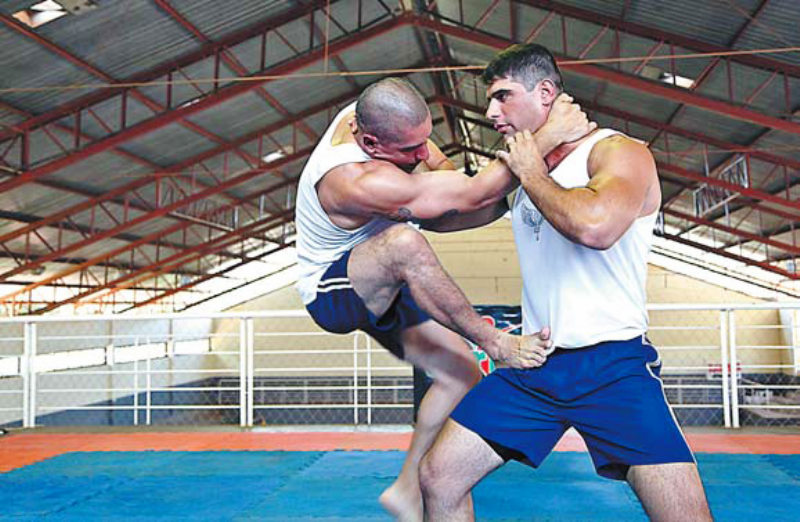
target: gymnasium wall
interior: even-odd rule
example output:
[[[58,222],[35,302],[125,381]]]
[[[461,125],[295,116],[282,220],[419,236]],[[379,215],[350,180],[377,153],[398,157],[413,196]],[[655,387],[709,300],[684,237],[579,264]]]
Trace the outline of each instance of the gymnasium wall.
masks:
[[[494,224],[477,230],[443,234],[425,233],[447,271],[452,275],[473,304],[490,304],[519,305],[521,282],[518,262],[510,221],[500,220]],[[719,323],[719,311],[699,311],[651,312],[651,340],[658,346],[681,346],[679,351],[664,350],[663,356],[668,366],[673,357],[680,357],[683,365],[690,359],[692,366],[704,366],[719,359],[718,352],[710,347],[719,347],[719,333],[713,329]],[[726,303],[747,303],[760,302],[757,298],[650,265],[648,276],[647,294],[649,304]],[[785,337],[778,328],[766,328],[766,325],[780,325],[781,317],[777,311],[738,311],[736,315],[739,345],[764,347],[785,344]],[[235,311],[256,310],[281,310],[302,308],[302,304],[293,287],[287,287],[234,308]],[[742,364],[775,365],[792,363],[793,354],[788,350],[742,349],[740,353]],[[310,320],[296,321],[294,327],[312,330],[316,328]],[[257,341],[265,347],[274,343],[261,339]],[[316,341],[324,344],[336,341],[330,338]],[[224,322],[217,322],[217,328],[226,328]]]

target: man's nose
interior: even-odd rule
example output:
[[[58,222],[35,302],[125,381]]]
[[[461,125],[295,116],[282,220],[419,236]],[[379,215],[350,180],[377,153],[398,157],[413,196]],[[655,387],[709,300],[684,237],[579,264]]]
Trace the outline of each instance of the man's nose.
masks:
[[[430,155],[427,145],[428,144],[424,144],[418,149],[417,154],[417,160],[420,161],[424,161],[428,159]]]
[[[486,111],[486,118],[493,120],[498,118],[500,114],[495,100],[491,99]]]

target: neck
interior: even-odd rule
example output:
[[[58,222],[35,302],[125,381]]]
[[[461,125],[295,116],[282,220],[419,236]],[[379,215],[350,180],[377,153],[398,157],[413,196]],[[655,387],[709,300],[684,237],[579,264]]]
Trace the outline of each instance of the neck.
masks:
[[[550,171],[554,170],[563,160],[594,134],[598,130],[596,130],[575,141],[561,144],[557,147],[544,158],[547,165]]]

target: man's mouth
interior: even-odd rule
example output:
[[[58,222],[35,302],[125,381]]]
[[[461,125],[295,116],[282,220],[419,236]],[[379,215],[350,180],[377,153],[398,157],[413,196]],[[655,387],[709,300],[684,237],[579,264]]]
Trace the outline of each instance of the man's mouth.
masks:
[[[510,125],[498,123],[494,125],[495,130],[501,133],[503,133],[510,129]]]

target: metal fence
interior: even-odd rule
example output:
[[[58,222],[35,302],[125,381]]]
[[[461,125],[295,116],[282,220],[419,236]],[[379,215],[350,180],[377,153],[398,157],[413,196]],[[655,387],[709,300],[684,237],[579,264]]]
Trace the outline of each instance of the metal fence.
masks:
[[[0,320],[0,426],[14,427],[55,426],[218,425],[263,426],[313,424],[410,424],[413,419],[413,381],[411,368],[395,358],[364,334],[334,335],[320,331],[302,310],[198,315],[55,317],[26,317]],[[662,378],[666,395],[682,425],[736,426],[800,426],[800,303],[746,305],[651,305],[650,340],[659,348],[663,361]]]

